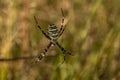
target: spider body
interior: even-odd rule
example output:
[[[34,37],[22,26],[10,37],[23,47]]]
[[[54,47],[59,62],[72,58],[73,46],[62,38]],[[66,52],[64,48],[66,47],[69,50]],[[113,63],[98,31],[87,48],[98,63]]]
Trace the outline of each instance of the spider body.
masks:
[[[52,24],[48,25],[48,34],[42,30],[40,25],[39,25],[37,20],[35,16],[34,17],[35,21],[37,26],[44,35],[44,36],[50,40],[50,42],[46,48],[44,50],[38,57],[38,60],[41,60],[46,54],[46,53],[52,44],[55,45],[56,45],[60,48],[64,55],[64,62],[65,60],[65,55],[66,53],[70,55],[71,55],[71,52],[70,52],[66,50],[60,45],[58,41],[57,41],[60,36],[61,36],[64,31],[66,26],[62,25],[64,24],[64,16],[62,8],[61,9],[62,15],[63,17],[61,21],[61,26],[60,30],[58,30],[55,24]]]
[[[51,42],[55,45],[57,41],[58,37],[58,30],[55,24],[50,24],[52,25],[48,25],[48,31]]]

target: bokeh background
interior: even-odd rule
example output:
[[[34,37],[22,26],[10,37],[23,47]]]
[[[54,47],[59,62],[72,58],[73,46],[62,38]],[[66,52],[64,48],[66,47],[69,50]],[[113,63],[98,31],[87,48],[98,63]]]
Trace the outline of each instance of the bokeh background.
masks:
[[[44,37],[44,36],[36,26],[34,19],[34,16],[36,16],[39,23],[44,31],[47,32],[47,25],[53,23],[57,25],[58,29],[60,29],[60,27],[62,16],[60,9],[63,8],[64,13],[65,17],[65,23],[67,26],[63,34],[58,41],[65,49],[71,51],[73,56],[66,55],[66,61],[62,64],[63,59],[63,55],[61,50],[57,46],[53,46],[48,50],[47,55],[44,59],[38,62],[35,62],[35,59],[31,58],[32,59],[25,59],[17,60],[17,59],[10,61],[0,61],[0,80],[119,80],[120,78],[120,0],[60,0],[5,0],[0,0],[0,58],[8,59],[11,58],[16,58],[22,56],[32,56],[40,54],[46,47],[50,41]]]

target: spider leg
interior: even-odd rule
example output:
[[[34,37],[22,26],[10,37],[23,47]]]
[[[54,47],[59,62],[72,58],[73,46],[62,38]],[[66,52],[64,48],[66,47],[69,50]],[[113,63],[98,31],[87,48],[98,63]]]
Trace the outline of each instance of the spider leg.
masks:
[[[35,21],[37,26],[44,35],[46,38],[50,39],[50,37],[43,31],[38,23],[38,22],[35,16],[34,17]]]
[[[61,27],[58,33],[59,33],[59,36],[61,36],[63,32],[64,28],[65,30],[64,23],[64,14],[62,9],[61,7],[62,18],[61,23]]]
[[[46,53],[52,44],[52,43],[51,41],[41,54],[37,57],[39,61],[40,60],[46,55]]]
[[[66,25],[59,34],[58,36],[60,37],[63,33],[66,27]]]
[[[70,52],[66,50],[57,42],[56,41],[56,45],[61,49],[63,53],[68,53],[66,54],[72,55],[71,52]]]
[[[66,57],[65,53],[70,54],[68,55],[72,55],[71,52],[70,52],[66,50],[57,42],[56,41],[56,45],[60,48],[64,55],[64,59],[63,62],[67,59],[65,57]]]

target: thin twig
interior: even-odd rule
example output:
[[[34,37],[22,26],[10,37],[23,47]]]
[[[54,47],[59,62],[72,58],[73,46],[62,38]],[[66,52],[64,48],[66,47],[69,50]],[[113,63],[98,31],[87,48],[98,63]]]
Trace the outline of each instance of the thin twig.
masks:
[[[24,60],[36,58],[38,56],[21,56],[21,57],[9,58],[0,58],[0,62],[9,61],[13,61]]]

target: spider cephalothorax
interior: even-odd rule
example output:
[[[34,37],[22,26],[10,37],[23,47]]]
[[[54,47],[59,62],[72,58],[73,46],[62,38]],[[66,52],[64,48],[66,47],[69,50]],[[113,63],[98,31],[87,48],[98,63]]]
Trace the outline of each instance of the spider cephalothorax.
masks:
[[[38,57],[39,61],[40,60],[46,55],[46,53],[52,44],[55,45],[56,45],[60,48],[64,55],[65,53],[66,55],[66,53],[70,55],[72,54],[70,52],[65,50],[58,42],[59,41],[57,41],[60,36],[61,36],[64,31],[66,26],[62,25],[64,24],[64,16],[62,8],[61,7],[62,17],[63,17],[61,23],[61,27],[59,31],[58,30],[58,29],[55,24],[52,24],[48,25],[48,34],[41,29],[40,25],[39,25],[37,20],[35,16],[34,17],[35,21],[37,26],[44,35],[44,36],[50,40],[50,42],[46,48],[44,50]],[[64,62],[65,60],[65,55],[64,56]]]

